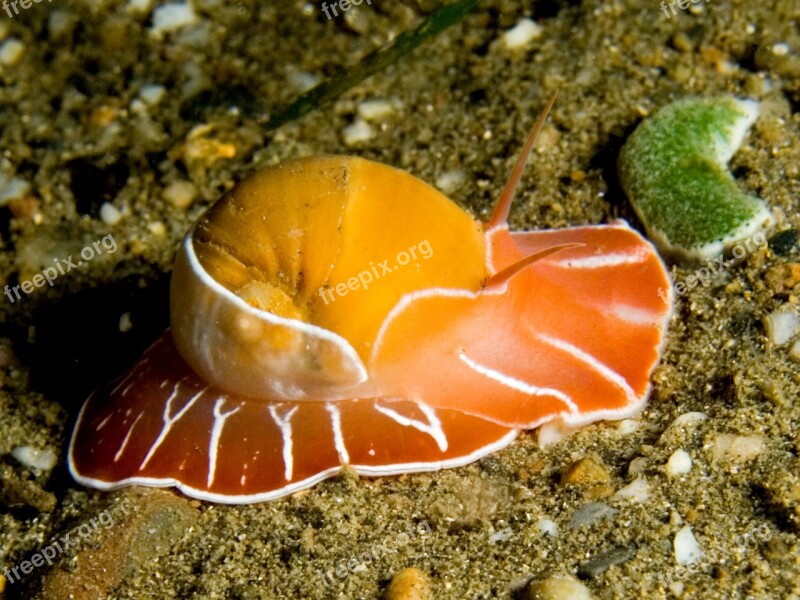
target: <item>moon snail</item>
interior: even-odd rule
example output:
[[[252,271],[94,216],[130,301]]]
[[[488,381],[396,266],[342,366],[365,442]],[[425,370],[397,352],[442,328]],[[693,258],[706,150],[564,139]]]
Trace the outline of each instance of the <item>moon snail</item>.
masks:
[[[78,483],[105,490],[128,485],[175,486],[188,496],[227,504],[272,500],[312,486],[348,467],[367,477],[458,467],[509,445],[521,430],[556,423],[571,426],[630,416],[641,410],[649,394],[649,376],[659,360],[673,300],[657,290],[671,290],[668,273],[652,245],[623,221],[565,229],[510,232],[507,221],[513,195],[552,100],[528,138],[489,221],[482,224],[441,193],[408,173],[358,157],[328,156],[292,160],[257,173],[228,192],[195,222],[178,251],[171,283],[171,326],[117,382],[96,389],[81,409],[69,448],[69,468]]]

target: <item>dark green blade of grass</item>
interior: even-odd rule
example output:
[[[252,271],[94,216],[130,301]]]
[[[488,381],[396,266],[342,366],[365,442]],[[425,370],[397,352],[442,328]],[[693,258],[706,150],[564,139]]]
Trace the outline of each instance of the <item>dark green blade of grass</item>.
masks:
[[[300,96],[293,102],[270,119],[265,126],[268,131],[298,118],[312,110],[334,99],[346,91],[438,35],[445,30],[459,22],[476,7],[480,0],[457,0],[434,11],[418,26],[397,36],[390,44],[370,53],[358,64],[339,72]]]

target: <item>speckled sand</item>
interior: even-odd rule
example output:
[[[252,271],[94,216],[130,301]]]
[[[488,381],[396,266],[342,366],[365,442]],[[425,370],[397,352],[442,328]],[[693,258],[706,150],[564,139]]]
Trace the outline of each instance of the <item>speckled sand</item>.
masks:
[[[402,577],[437,598],[578,597],[587,590],[595,598],[800,598],[800,351],[768,343],[762,319],[773,310],[797,310],[800,293],[800,1],[708,0],[667,20],[656,0],[486,1],[464,23],[320,109],[271,133],[260,124],[307,86],[352,63],[428,14],[438,2],[374,0],[350,11],[345,20],[328,21],[315,4],[289,0],[229,2],[196,0],[194,15],[178,12],[185,25],[171,32],[152,31],[151,1],[55,0],[32,5],[12,20],[0,11],[0,199],[0,284],[15,284],[110,234],[118,245],[13,304],[0,297],[0,571],[32,559],[37,551],[108,510],[115,524],[95,527],[52,568],[37,568],[24,584],[0,579],[7,598],[212,599],[376,598],[402,568],[416,567]],[[167,325],[167,282],[176,245],[190,222],[222,192],[257,168],[294,156],[346,152],[386,162],[436,184],[478,217],[485,217],[527,132],[546,100],[558,88],[559,98],[523,181],[510,222],[514,228],[563,227],[624,217],[639,226],[615,179],[615,158],[626,135],[651,110],[683,95],[729,93],[762,101],[762,115],[730,165],[741,186],[768,203],[777,221],[768,250],[759,251],[680,297],[648,409],[636,420],[593,425],[541,451],[533,434],[475,465],[437,473],[372,480],[345,475],[283,501],[240,507],[201,504],[169,492],[133,490],[105,494],[75,486],[65,469],[65,450],[73,418],[92,387],[119,374]],[[53,450],[60,460],[52,471],[34,472],[9,454],[20,445]],[[676,568],[675,535],[704,551],[706,559],[689,570]],[[540,26],[516,31],[523,45],[508,49],[502,35],[528,16]],[[684,280],[698,265],[675,265],[675,281]],[[675,418],[693,411],[707,415],[670,427]]]

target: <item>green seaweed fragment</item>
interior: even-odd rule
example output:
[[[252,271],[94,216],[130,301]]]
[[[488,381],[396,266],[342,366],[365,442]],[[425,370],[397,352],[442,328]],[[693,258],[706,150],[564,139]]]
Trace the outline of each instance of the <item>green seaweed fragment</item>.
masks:
[[[369,54],[359,63],[349,68],[340,71],[302,95],[268,121],[264,127],[268,130],[274,129],[301,116],[314,109],[334,99],[352,87],[360,83],[368,77],[378,72],[459,22],[476,7],[480,0],[458,0],[443,6],[432,13],[416,27],[402,33],[387,45]]]
[[[714,98],[686,98],[667,105],[643,121],[625,143],[620,154],[618,165],[621,184],[637,213],[646,227],[649,235],[664,253],[695,259],[704,259],[717,256],[734,243],[754,234],[771,221],[770,211],[762,200],[741,190],[727,167],[728,162],[740,145],[747,132],[758,116],[758,102],[726,96]]]

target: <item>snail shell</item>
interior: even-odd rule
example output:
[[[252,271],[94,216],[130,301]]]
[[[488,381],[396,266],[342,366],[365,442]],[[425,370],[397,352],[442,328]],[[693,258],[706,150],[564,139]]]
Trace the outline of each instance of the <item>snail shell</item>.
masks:
[[[174,340],[183,358],[204,379],[229,392],[271,401],[348,398],[369,379],[365,365],[376,335],[387,313],[408,293],[433,287],[478,290],[486,277],[484,236],[480,224],[437,190],[403,171],[360,158],[332,156],[293,160],[262,171],[230,191],[199,219],[182,243],[175,264],[171,286],[171,320]],[[386,260],[425,242],[431,253],[406,266],[392,265],[386,273]],[[358,279],[343,297],[333,292]]]

